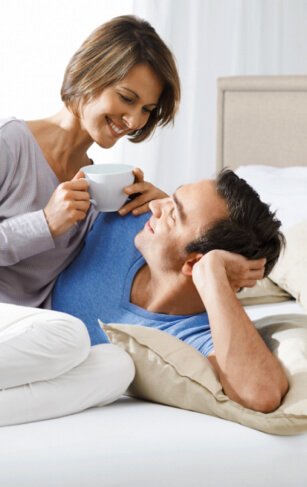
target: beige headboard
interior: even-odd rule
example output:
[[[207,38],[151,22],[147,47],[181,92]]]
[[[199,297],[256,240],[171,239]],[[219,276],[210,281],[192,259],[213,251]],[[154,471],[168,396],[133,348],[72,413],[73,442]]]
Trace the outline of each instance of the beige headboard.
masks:
[[[241,77],[226,77],[218,79],[217,147],[217,169],[227,166],[233,169],[241,165],[254,164],[261,164],[279,166],[307,165],[307,76],[243,76]]]

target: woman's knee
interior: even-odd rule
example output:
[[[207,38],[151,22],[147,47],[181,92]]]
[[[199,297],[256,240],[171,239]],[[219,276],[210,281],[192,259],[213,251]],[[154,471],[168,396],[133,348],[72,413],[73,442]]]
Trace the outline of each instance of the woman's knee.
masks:
[[[135,375],[135,366],[133,361],[130,355],[122,348],[116,345],[109,344],[110,349],[112,349],[113,361],[114,377],[117,377],[119,385],[122,389],[124,393],[133,380]]]
[[[58,343],[58,353],[70,358],[75,366],[82,362],[87,358],[91,348],[89,335],[85,324],[79,319],[71,315],[63,313],[57,313],[57,316],[52,316],[50,320],[50,332],[52,333],[53,337]]]
[[[90,352],[90,339],[85,325],[75,317],[61,313],[41,310],[40,312],[20,318],[15,329],[9,329],[2,333],[0,345],[0,388],[4,389],[34,382],[52,379],[65,373],[85,361]]]
[[[90,355],[93,366],[91,370],[91,379],[98,393],[97,397],[99,405],[103,405],[111,402],[115,400],[125,393],[125,392],[133,380],[135,375],[135,367],[132,359],[128,353],[119,346],[111,344],[103,344],[92,347]]]

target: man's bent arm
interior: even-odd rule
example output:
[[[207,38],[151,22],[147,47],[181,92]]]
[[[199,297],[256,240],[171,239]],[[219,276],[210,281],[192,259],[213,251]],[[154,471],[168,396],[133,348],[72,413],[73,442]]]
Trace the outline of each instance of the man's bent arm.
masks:
[[[204,256],[195,266],[195,272],[193,269],[193,279],[208,313],[214,347],[214,353],[208,357],[217,372],[225,393],[229,398],[248,408],[266,413],[275,410],[280,404],[288,389],[288,382],[284,371],[277,358],[273,355],[264,342],[238,300],[229,282],[227,274],[227,263],[218,251],[213,251]]]

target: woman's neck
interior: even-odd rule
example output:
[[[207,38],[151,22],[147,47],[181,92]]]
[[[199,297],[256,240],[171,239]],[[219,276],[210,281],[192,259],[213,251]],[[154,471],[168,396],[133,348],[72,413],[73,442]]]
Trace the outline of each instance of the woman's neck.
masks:
[[[60,181],[65,181],[71,179],[78,171],[81,167],[91,163],[87,155],[87,151],[93,142],[86,132],[81,128],[79,119],[72,114],[64,107],[61,111],[51,117],[40,120],[28,121],[27,124],[33,135],[40,147],[46,159]]]

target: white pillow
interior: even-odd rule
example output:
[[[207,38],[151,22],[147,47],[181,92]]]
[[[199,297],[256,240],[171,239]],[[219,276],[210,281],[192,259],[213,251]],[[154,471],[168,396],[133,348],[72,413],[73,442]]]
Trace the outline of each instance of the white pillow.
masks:
[[[287,241],[285,251],[281,254],[277,263],[270,275],[271,280],[281,288],[285,290],[290,294],[307,310],[307,225],[307,220],[306,220],[285,231],[286,243]]]
[[[238,176],[244,179],[259,193],[261,200],[271,205],[271,210],[276,212],[277,218],[281,220],[283,230],[295,225],[303,220],[307,219],[307,167],[302,166],[288,167],[284,168],[260,165],[248,165],[246,166],[241,166],[235,171]]]

